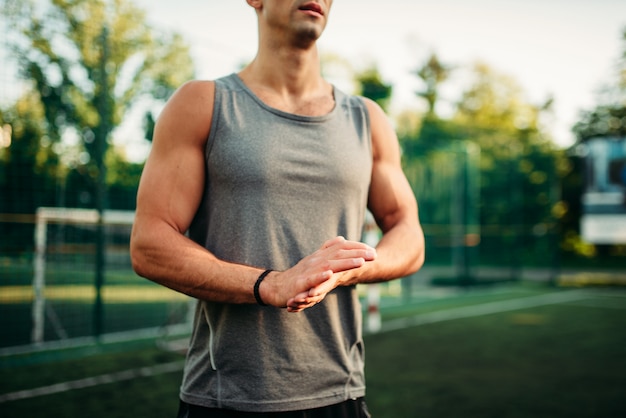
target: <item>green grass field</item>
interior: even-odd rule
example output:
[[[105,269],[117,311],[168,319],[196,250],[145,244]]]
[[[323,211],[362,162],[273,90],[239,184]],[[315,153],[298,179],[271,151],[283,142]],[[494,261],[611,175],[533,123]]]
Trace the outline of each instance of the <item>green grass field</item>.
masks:
[[[366,371],[368,379],[368,404],[374,418],[422,417],[543,417],[547,418],[626,417],[626,293],[623,288],[560,289],[522,282],[467,290],[445,289],[426,290],[409,304],[399,304],[392,298],[384,298],[382,306],[383,332],[366,336]],[[183,356],[178,352],[159,348],[155,341],[93,346],[62,351],[0,357],[0,417],[49,416],[70,418],[75,417],[175,417]],[[57,393],[41,395],[32,390],[51,386]],[[7,394],[29,396],[19,400],[7,400]]]

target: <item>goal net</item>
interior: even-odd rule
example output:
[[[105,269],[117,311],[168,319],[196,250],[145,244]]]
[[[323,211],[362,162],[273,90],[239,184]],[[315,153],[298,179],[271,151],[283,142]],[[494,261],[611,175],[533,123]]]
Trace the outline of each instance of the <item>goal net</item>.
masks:
[[[35,255],[33,262],[31,343],[37,344],[53,341],[68,341],[80,338],[94,338],[96,320],[102,323],[102,333],[105,338],[121,338],[124,333],[130,339],[136,339],[142,336],[178,334],[189,329],[191,299],[135,275],[132,269],[129,252],[130,234],[134,217],[134,211],[105,211],[101,219],[104,230],[104,284],[100,287],[96,286],[96,245],[100,218],[97,210],[41,207],[37,209],[35,231]],[[101,309],[95,309],[96,299],[102,300]]]

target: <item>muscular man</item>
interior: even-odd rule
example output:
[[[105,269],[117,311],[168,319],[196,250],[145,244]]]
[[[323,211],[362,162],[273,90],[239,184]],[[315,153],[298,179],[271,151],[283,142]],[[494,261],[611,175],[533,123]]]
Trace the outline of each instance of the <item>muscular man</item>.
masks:
[[[354,285],[395,279],[416,272],[424,261],[424,240],[418,218],[416,201],[401,168],[398,140],[382,109],[370,100],[344,94],[322,78],[316,44],[327,23],[332,0],[246,0],[258,16],[259,42],[257,57],[241,72],[213,81],[193,81],[182,86],[168,102],[157,122],[152,149],[141,179],[131,245],[132,264],[139,275],[198,299],[193,329],[181,391],[180,417],[211,416],[366,417],[361,310]],[[370,210],[384,235],[375,249],[360,242],[366,207]]]

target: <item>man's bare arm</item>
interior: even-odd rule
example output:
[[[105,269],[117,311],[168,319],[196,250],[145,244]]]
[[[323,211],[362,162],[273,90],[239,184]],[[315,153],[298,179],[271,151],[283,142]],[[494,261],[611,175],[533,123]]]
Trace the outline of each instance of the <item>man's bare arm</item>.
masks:
[[[358,275],[354,280],[358,282],[384,281],[404,277],[417,271],[424,264],[425,252],[424,236],[419,220],[417,203],[410,185],[402,169],[400,146],[395,132],[384,112],[374,101],[366,100],[371,122],[373,154],[374,163],[368,201],[368,206],[383,234],[376,248],[378,255],[376,262],[367,265],[362,271],[354,272]]]
[[[213,110],[214,86],[213,82],[190,82],[179,89],[166,105],[156,125],[152,149],[144,169],[138,192],[136,217],[131,238],[131,256],[134,270],[140,275],[175,290],[200,299],[232,303],[255,303],[253,288],[258,275],[269,266],[247,266],[225,262],[184,235],[192,221],[203,195],[205,170],[204,151],[210,129]],[[290,298],[329,279],[335,272],[356,268],[375,257],[375,251],[366,245],[336,238],[285,272],[273,272],[265,280],[259,290],[264,303],[284,307]],[[302,308],[313,305],[305,304]]]

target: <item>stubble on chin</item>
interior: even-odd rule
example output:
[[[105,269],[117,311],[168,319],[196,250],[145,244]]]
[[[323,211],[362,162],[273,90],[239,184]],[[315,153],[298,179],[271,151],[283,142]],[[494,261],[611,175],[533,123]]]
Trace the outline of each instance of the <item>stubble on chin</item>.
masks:
[[[304,49],[310,47],[315,44],[320,37],[322,33],[322,29],[319,28],[312,25],[303,26],[299,28],[294,35],[294,44],[299,47]]]

